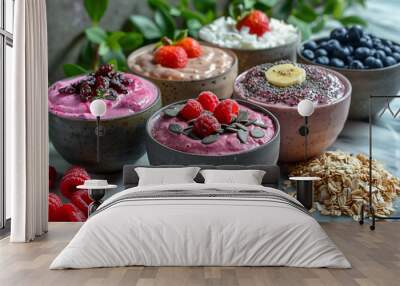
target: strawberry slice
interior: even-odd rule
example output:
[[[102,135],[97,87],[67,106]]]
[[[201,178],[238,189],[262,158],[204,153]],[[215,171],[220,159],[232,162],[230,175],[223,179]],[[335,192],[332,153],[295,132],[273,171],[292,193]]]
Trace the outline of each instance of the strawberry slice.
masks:
[[[236,29],[240,30],[244,27],[248,27],[249,29],[249,33],[257,35],[259,37],[263,36],[267,31],[270,31],[269,20],[269,19],[266,14],[261,11],[257,10],[254,10],[249,13],[245,15],[242,19],[237,22]]]

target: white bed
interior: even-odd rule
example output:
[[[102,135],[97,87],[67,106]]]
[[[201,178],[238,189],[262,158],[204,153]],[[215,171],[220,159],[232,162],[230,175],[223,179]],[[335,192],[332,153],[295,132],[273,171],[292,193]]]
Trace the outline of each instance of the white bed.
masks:
[[[204,184],[192,183],[184,184],[133,187],[115,195],[104,202],[96,214],[89,218],[73,239],[51,264],[50,269],[108,267],[135,265],[156,266],[277,266],[351,268],[350,263],[318,224],[299,204],[296,200],[279,190],[264,186],[229,184]]]

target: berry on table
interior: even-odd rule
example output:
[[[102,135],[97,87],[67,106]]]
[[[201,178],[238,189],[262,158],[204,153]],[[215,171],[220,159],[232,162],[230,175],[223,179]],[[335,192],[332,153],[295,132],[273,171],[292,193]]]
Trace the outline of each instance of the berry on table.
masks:
[[[237,22],[236,27],[239,31],[240,30],[244,27],[248,27],[249,28],[249,32],[250,34],[254,34],[260,37],[264,35],[267,31],[270,31],[269,23],[269,19],[266,14],[261,11],[257,10],[253,10],[242,18],[242,19]]]
[[[201,103],[196,100],[192,99],[189,99],[180,111],[180,113],[179,113],[182,118],[188,121],[196,118],[200,116],[203,111],[203,107],[202,107]]]
[[[165,45],[160,47],[154,52],[154,59],[155,63],[159,64],[165,67],[174,68],[182,68],[186,66],[188,62],[188,56],[186,52],[182,47],[178,46],[169,45]]]
[[[216,107],[219,103],[219,99],[218,98],[213,92],[209,91],[203,91],[198,95],[197,100],[201,104],[204,109],[209,111],[213,113]]]
[[[214,114],[214,115],[218,120],[221,124],[230,124],[233,120],[238,114],[239,110],[239,106],[237,102],[233,100],[229,99],[225,99],[219,103],[215,109]]]
[[[208,113],[204,113],[195,120],[192,131],[198,136],[201,138],[203,138],[215,133],[221,128],[220,124],[217,119],[212,115]]]
[[[195,58],[201,56],[203,51],[202,47],[199,43],[199,42],[194,39],[190,37],[186,37],[177,42],[176,45],[182,47],[186,52],[188,57],[191,58]]]

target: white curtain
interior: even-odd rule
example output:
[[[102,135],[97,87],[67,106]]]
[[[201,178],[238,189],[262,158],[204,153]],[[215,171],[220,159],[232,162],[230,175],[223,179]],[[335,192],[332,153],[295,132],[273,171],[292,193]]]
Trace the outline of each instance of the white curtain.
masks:
[[[48,209],[47,205],[48,187],[48,127],[47,104],[48,72],[47,49],[47,31],[46,8],[45,0],[16,0],[15,4],[14,43],[14,57],[15,63],[13,75],[13,95],[6,97],[6,187],[11,189],[11,234],[10,241],[15,242],[28,242],[47,231],[48,223]]]

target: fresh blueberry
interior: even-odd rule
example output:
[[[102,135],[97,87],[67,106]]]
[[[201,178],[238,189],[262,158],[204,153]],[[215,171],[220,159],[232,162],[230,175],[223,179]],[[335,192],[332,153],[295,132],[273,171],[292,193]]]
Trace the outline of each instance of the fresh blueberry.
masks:
[[[347,45],[349,46],[345,46],[349,49],[350,53],[351,55],[354,51],[354,47],[350,45]]]
[[[350,68],[353,69],[364,69],[364,66],[362,62],[358,60],[353,60],[355,61],[352,61],[349,65]]]
[[[304,57],[312,61],[313,59],[314,61],[315,56],[313,51],[309,49],[307,49],[303,50],[303,53],[302,53]]]
[[[314,41],[313,40],[306,42],[304,45],[304,49],[307,49],[313,51],[317,49],[318,47],[317,43]]]
[[[382,50],[376,50],[375,52],[371,54],[374,57],[381,60],[381,61],[385,59],[383,58],[386,58],[386,53]]]
[[[331,31],[330,36],[331,39],[333,39],[337,40],[342,43],[345,43],[347,39],[346,37],[347,33],[347,29],[342,27],[341,28],[337,28]]]
[[[355,59],[351,56],[347,56],[345,60],[346,65],[347,64],[349,64]]]
[[[333,53],[333,51],[341,48],[341,46],[339,42],[340,41],[334,40],[336,39],[332,39],[330,40],[329,40],[325,48],[326,49],[328,53]]]
[[[395,52],[395,53],[392,54],[392,57],[398,62],[400,62],[400,53]]]
[[[341,47],[333,49],[332,54],[332,56],[337,58],[344,59],[351,54],[350,53],[350,52],[348,48],[346,47]]]
[[[393,52],[400,53],[400,46],[396,45],[393,45],[391,49],[392,49]]]
[[[387,56],[390,56],[392,53],[392,51],[390,47],[386,46],[384,46],[382,50],[386,53]]]
[[[373,38],[373,40],[372,40],[374,45],[381,44],[382,44],[382,43],[381,39],[377,38]]]
[[[361,47],[373,48],[371,47],[373,47],[373,43],[370,37],[362,37],[360,40],[359,44],[357,44]]]
[[[381,40],[382,44],[384,44],[386,46],[392,46],[393,44],[390,40],[382,39]]]
[[[365,47],[359,47],[355,49],[354,53],[354,57],[357,59],[362,60],[366,58],[371,55],[370,50],[369,48]]]
[[[316,57],[327,56],[328,54],[328,53],[325,49],[321,48],[320,48],[315,51],[315,55]]]
[[[335,67],[342,68],[344,67],[344,62],[340,59],[336,58],[332,58],[330,61],[330,65]]]
[[[317,58],[316,61],[318,64],[325,65],[329,65],[330,61],[328,57],[326,56],[321,56]]]
[[[383,63],[385,67],[395,65],[397,63],[396,59],[390,56],[389,56],[385,58],[383,62]]]
[[[350,43],[354,45],[358,45],[360,41],[360,40],[363,36],[363,31],[361,27],[359,26],[352,26],[349,30],[348,29],[347,38]]]
[[[365,59],[364,64],[365,65],[369,68],[372,69],[382,68],[383,66],[383,64],[381,60],[373,57],[371,56],[370,56]]]

